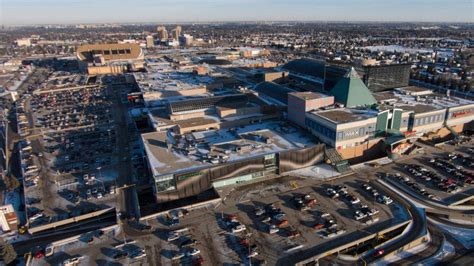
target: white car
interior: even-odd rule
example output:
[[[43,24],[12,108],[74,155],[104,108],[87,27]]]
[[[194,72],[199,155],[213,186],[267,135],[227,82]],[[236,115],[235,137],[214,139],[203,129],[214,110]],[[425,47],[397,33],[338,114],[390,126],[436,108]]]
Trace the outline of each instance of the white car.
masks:
[[[192,249],[187,251],[186,254],[188,256],[194,256],[200,254],[200,250],[195,248]]]
[[[383,196],[382,200],[383,198],[382,203],[384,203],[386,205],[391,205],[389,204],[393,203],[393,201],[390,197],[386,196]]]
[[[356,211],[354,215],[355,220],[360,220],[368,216],[366,215],[368,214],[365,214],[360,211]]]
[[[279,232],[279,228],[278,227],[274,225],[270,225],[268,229],[268,230],[270,234],[274,234]]]
[[[135,250],[129,253],[129,257],[133,259],[138,259],[146,256],[145,250],[143,249],[137,249],[139,250]]]
[[[64,266],[68,266],[77,265],[79,263],[82,258],[82,256],[76,256],[71,258],[70,258],[64,261],[63,260],[63,264]]]
[[[372,216],[377,214],[378,212],[379,214],[379,210],[373,208],[371,209],[366,213],[370,216]]]
[[[168,240],[167,238],[168,242],[170,242],[176,240],[180,238],[180,235],[178,233],[174,232],[170,232],[169,236],[168,234]]]
[[[360,199],[356,197],[356,199],[355,197],[352,201],[351,199],[351,204],[354,205],[358,203],[360,203]]]
[[[39,213],[38,213],[29,218],[29,221],[32,222],[38,219],[43,217],[45,215],[41,212]]]
[[[258,252],[256,251],[252,251],[248,256],[248,258],[250,258],[254,257],[258,255]]]
[[[246,228],[245,225],[241,224],[238,225],[232,228],[232,233],[238,233],[243,231],[247,229]]]
[[[48,257],[54,254],[54,246],[53,244],[49,244],[45,249],[45,256]]]
[[[185,253],[181,252],[177,253],[170,259],[174,260],[178,260],[184,257],[185,255]]]

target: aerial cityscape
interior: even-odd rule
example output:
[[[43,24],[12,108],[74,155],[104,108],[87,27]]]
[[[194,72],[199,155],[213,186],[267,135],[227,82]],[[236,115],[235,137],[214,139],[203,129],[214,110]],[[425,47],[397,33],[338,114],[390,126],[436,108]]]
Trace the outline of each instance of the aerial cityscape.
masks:
[[[393,1],[358,0],[236,1],[158,0],[116,1],[2,0],[0,10],[0,265],[304,265],[474,265],[474,38],[474,4],[473,0]]]

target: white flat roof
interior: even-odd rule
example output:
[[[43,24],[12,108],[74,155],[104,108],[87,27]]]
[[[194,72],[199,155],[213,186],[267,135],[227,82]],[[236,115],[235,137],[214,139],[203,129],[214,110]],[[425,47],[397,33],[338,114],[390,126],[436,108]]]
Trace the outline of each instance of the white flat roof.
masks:
[[[207,145],[215,147],[223,147],[231,145],[242,146],[251,145],[252,149],[248,151],[237,152],[233,151],[229,154],[227,162],[233,162],[252,157],[275,153],[286,150],[301,148],[316,144],[313,140],[310,134],[306,135],[302,131],[286,124],[282,127],[282,121],[270,121],[259,124],[254,124],[243,127],[238,127],[233,130],[225,129],[192,133],[199,141],[207,143]],[[169,137],[166,132],[152,132],[154,133],[143,134],[142,137],[148,157],[150,165],[153,171],[154,175],[159,175],[178,172],[195,168],[199,168],[214,165],[207,161],[202,159],[199,154],[191,155],[185,155],[174,148],[168,149],[164,141]],[[264,136],[272,140],[270,143],[261,142],[245,136],[250,134]],[[197,151],[202,154],[207,154],[211,151],[204,145],[198,146]]]

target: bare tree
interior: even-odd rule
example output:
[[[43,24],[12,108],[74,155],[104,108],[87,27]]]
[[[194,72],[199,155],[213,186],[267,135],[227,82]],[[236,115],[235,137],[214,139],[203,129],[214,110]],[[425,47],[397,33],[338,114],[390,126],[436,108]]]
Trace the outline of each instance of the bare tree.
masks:
[[[12,245],[8,243],[7,243],[2,239],[0,239],[0,257],[6,265],[14,265],[17,258],[17,254]]]

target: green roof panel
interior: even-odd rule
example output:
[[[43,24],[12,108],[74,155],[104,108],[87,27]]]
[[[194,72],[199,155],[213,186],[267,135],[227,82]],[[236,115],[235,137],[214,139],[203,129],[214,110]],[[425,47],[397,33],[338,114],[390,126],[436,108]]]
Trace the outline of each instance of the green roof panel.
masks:
[[[354,68],[351,69],[335,86],[330,92],[335,98],[336,102],[343,103],[346,107],[367,106],[377,103],[375,99],[372,95],[370,91],[360,78]]]

